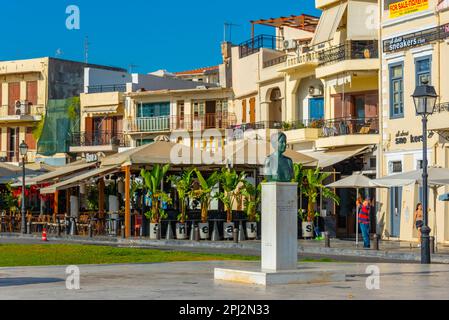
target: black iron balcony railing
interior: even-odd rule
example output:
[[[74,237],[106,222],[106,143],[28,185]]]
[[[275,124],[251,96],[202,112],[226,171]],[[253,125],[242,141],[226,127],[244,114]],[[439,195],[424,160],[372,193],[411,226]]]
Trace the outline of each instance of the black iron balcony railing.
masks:
[[[267,129],[276,129],[286,131],[296,130],[299,129],[314,128],[318,129],[323,128],[324,124],[324,119],[303,119],[305,120],[300,120],[288,122],[278,121],[263,121],[252,123],[248,123],[237,125],[232,126],[231,129],[236,130],[238,129],[244,131],[250,130]]]
[[[88,92],[89,94],[93,93],[97,93],[116,92],[126,92],[126,84],[118,84],[114,85],[102,85],[88,86]]]
[[[322,51],[318,53],[319,66],[323,66],[335,63],[346,60],[371,59],[375,58],[379,58],[378,42],[376,39],[372,41],[349,41],[343,44]]]
[[[240,58],[246,57],[259,51],[260,48],[266,48],[276,50],[281,47],[282,39],[283,38],[270,35],[260,35],[244,42],[239,45],[239,52]]]
[[[273,66],[284,63],[287,59],[288,57],[287,55],[283,55],[283,56],[278,57],[264,62],[263,67],[263,68],[267,68]]]
[[[323,121],[322,131],[320,136],[323,137],[339,136],[346,135],[371,134],[379,134],[379,117],[361,118],[347,118],[341,118],[326,120]]]
[[[120,132],[121,133],[106,131],[96,131],[92,132],[80,132],[72,133],[71,138],[71,147],[82,147],[105,146],[112,146],[125,147],[124,135]]]
[[[436,113],[449,112],[449,102],[444,102],[446,103],[441,103],[436,105],[435,107],[435,111],[434,112]]]

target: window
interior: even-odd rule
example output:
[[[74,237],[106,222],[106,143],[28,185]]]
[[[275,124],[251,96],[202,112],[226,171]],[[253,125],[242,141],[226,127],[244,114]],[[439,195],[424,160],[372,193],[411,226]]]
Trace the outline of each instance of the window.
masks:
[[[139,118],[154,117],[162,117],[169,116],[170,114],[170,103],[168,102],[162,102],[160,103],[145,103],[138,106],[138,116]]]
[[[431,84],[431,57],[422,57],[424,58],[419,58],[415,60],[415,71],[416,85],[418,86],[423,84],[426,80],[429,85]]]
[[[391,161],[390,164],[390,174],[395,173],[401,173],[402,171],[402,161]]]
[[[145,145],[150,144],[154,142],[154,139],[138,139],[140,140],[136,140],[136,144],[138,148],[139,147]]]
[[[390,118],[402,118],[404,115],[404,96],[403,69],[403,63],[390,66]]]

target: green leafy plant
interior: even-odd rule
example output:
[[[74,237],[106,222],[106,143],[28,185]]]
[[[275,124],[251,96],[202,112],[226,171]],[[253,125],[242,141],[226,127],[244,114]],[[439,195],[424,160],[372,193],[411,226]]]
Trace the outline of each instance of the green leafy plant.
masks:
[[[45,121],[45,114],[44,116],[43,114],[41,119],[33,129],[32,132],[33,138],[37,141],[39,140],[42,135],[43,129],[44,129]]]
[[[74,121],[78,119],[80,114],[80,97],[73,97],[69,99],[68,100],[68,116],[70,120]]]
[[[228,223],[232,222],[232,210],[235,202],[238,195],[241,191],[239,187],[245,180],[246,176],[245,172],[237,173],[235,169],[231,169],[223,168],[219,176],[219,182],[223,190],[223,191],[214,196],[219,199],[224,205],[226,210]]]
[[[307,222],[313,222],[315,215],[315,207],[317,200],[318,196],[321,192],[322,197],[330,199],[339,205],[340,198],[330,189],[324,185],[324,180],[328,178],[332,174],[325,172],[321,172],[319,166],[315,169],[306,169],[302,174],[304,178],[302,180],[302,186],[301,186],[303,194],[308,198]]]
[[[87,209],[90,211],[96,211],[99,209],[98,194],[98,187],[95,185],[96,186],[92,186],[88,187],[87,195],[86,199]]]
[[[256,222],[260,221],[260,214],[257,210],[259,205],[261,202],[261,183],[256,187],[255,185],[247,181],[244,182],[244,187],[241,191],[244,198],[244,208],[245,212],[248,217],[248,222]]]
[[[0,196],[0,203],[2,203],[3,208],[7,208],[11,211],[17,211],[19,203],[18,202],[18,198],[14,197],[14,195],[12,191],[11,183],[7,183],[9,184],[6,184],[6,188],[5,192],[1,193]]]
[[[206,180],[198,169],[195,169],[196,176],[198,180],[199,184],[199,188],[191,190],[192,197],[200,202],[201,208],[201,219],[202,223],[206,223],[208,219],[208,212],[212,198],[212,190],[219,180],[219,176],[218,172],[212,173]]]
[[[193,168],[184,171],[180,176],[174,175],[168,177],[167,181],[171,182],[173,187],[175,187],[178,194],[180,207],[180,213],[178,217],[178,221],[183,224],[185,223],[187,218],[186,213],[186,204],[189,197],[192,186],[194,169]]]
[[[162,190],[161,185],[164,180],[164,178],[170,167],[168,164],[162,167],[162,165],[156,164],[151,171],[141,170],[141,177],[144,179],[145,187],[151,195],[151,214],[146,216],[150,219],[152,223],[156,223],[160,222],[160,201],[167,196]]]

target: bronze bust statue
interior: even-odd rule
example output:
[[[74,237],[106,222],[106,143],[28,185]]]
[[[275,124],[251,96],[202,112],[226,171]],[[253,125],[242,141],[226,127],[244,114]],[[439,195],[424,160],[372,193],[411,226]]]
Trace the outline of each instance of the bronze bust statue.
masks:
[[[294,177],[293,162],[290,158],[286,157],[283,153],[286,151],[287,143],[287,136],[283,133],[277,133],[272,136],[271,141],[274,149],[274,153],[267,157],[264,168],[264,174],[268,182],[291,182]]]

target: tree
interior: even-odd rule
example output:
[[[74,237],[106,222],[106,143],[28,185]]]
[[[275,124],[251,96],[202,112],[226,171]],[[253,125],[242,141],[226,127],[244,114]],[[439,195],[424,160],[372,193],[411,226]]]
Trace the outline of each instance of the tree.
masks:
[[[324,180],[328,178],[332,174],[325,172],[321,172],[319,166],[315,169],[308,169],[303,171],[302,187],[302,193],[306,196],[308,200],[307,221],[312,223],[315,216],[315,205],[317,201],[317,198],[320,192],[322,197],[330,199],[336,203],[339,204],[340,199],[332,190],[328,188],[323,184]],[[300,176],[299,172],[297,176]]]
[[[141,176],[144,180],[146,189],[148,190],[151,195],[151,211],[147,216],[151,221],[153,223],[159,223],[161,216],[160,206],[160,202],[168,202],[169,198],[162,190],[161,185],[164,180],[164,178],[170,167],[169,163],[162,168],[160,164],[156,164],[151,171],[141,170]]]
[[[260,214],[258,214],[257,209],[261,201],[261,183],[257,187],[249,181],[245,181],[244,186],[241,192],[244,197],[244,201],[245,213],[247,214],[249,222],[257,222],[260,218]]]
[[[219,176],[218,172],[215,172],[206,179],[204,177],[198,169],[194,169],[199,183],[199,188],[191,191],[192,197],[200,202],[201,206],[201,219],[202,223],[206,223],[208,219],[208,212],[212,198],[211,192],[214,187],[218,182]]]
[[[220,199],[224,205],[227,213],[227,221],[228,223],[232,222],[232,210],[236,199],[240,191],[239,187],[245,180],[246,176],[245,172],[237,173],[235,169],[231,169],[223,168],[219,176],[219,181],[223,191],[218,193],[216,196],[216,198]]]
[[[181,176],[173,175],[168,177],[167,181],[170,181],[175,188],[178,194],[181,212],[178,218],[181,224],[184,224],[186,220],[186,203],[190,193],[192,187],[194,168],[187,170],[183,172]]]

